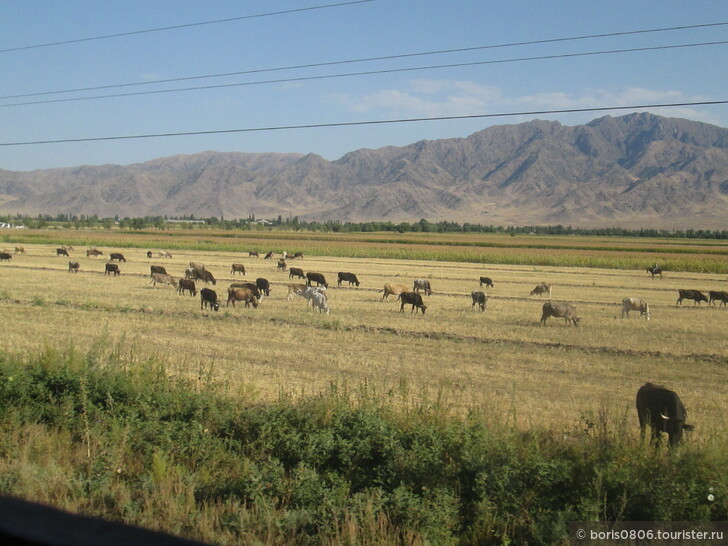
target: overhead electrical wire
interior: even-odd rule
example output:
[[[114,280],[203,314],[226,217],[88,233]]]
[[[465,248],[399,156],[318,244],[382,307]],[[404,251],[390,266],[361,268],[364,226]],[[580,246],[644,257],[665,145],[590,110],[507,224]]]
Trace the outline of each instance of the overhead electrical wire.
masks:
[[[353,0],[337,3],[284,10],[272,12],[234,17],[176,25],[116,33],[112,34],[45,43],[2,49],[0,49],[0,53],[5,53],[77,43],[144,34],[217,24],[243,20],[310,11],[366,3],[377,1],[378,0]]]
[[[481,114],[415,118],[324,123],[246,128],[145,134],[63,139],[0,143],[0,147],[23,146],[70,143],[175,137],[221,134],[244,133],[323,128],[349,127],[375,125],[439,121],[476,119],[573,113],[624,110],[630,110],[728,104],[728,100],[690,102],[611,106],[601,107],[543,110]]]
[[[340,78],[371,75],[453,68],[541,60],[547,60],[624,53],[651,51],[728,44],[728,40],[722,41],[633,48],[536,56],[497,60],[477,61],[413,67],[385,69],[335,74],[293,77],[278,79],[253,81],[169,89],[144,91],[91,96],[41,100],[0,104],[0,108],[45,104],[72,102],[171,93],[259,85]]]
[[[149,85],[244,75],[271,72],[369,62],[445,54],[460,53],[492,49],[573,41],[610,37],[618,37],[631,35],[693,29],[728,25],[728,22],[709,23],[656,28],[556,38],[495,44],[421,52],[407,53],[342,60],[245,70],[203,75],[181,77],[135,82],[49,91],[43,91],[12,95],[0,96],[0,99],[9,99],[100,90],[107,89]]]

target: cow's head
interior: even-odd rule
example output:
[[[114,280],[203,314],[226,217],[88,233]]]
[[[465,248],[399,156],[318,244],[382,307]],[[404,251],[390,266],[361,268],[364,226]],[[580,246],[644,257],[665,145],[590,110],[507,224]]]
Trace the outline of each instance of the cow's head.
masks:
[[[671,446],[675,446],[681,441],[683,432],[684,430],[689,431],[693,430],[693,425],[685,424],[685,420],[684,416],[670,417],[662,413],[660,415],[662,419],[663,431],[667,433],[669,437],[669,442]]]

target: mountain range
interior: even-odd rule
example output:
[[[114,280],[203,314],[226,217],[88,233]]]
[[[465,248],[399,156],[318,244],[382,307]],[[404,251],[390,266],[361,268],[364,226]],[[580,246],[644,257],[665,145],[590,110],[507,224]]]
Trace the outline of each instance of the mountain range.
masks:
[[[704,123],[637,112],[619,117],[604,116],[581,126],[565,126],[558,122],[538,120],[514,125],[492,126],[464,138],[420,141],[406,146],[355,150],[332,162],[314,154],[207,152],[156,159],[141,164],[85,166],[20,172],[0,170],[0,213],[94,215],[101,217],[180,216],[239,218],[254,214],[257,218],[298,217],[305,220],[390,221],[444,220],[500,225],[566,224],[583,227],[603,226],[728,229],[728,129]]]

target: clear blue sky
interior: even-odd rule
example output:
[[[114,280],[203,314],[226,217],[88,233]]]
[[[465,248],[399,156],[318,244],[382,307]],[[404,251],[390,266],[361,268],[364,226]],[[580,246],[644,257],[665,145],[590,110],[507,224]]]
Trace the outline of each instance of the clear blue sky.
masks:
[[[0,99],[0,143],[220,130],[363,121],[728,99],[728,45],[538,60],[251,85],[180,92],[17,106],[9,104],[111,94],[449,64],[728,40],[728,25],[704,28],[462,52],[71,93]],[[587,35],[728,21],[728,2],[717,0],[510,1],[470,0],[376,0],[364,3],[60,45],[0,52],[0,96],[8,96],[356,59]],[[332,161],[355,149],[409,144],[418,140],[463,137],[493,124],[514,124],[538,117],[576,126],[607,114],[617,116],[629,112],[619,111],[394,124],[23,146],[0,146],[0,169],[21,171],[88,164],[131,164],[169,155],[216,151],[316,153]],[[249,0],[245,1],[149,0],[115,2],[95,0],[1,0],[0,50],[6,50],[47,43],[332,4],[342,0]],[[728,104],[653,110],[656,114],[728,126]]]

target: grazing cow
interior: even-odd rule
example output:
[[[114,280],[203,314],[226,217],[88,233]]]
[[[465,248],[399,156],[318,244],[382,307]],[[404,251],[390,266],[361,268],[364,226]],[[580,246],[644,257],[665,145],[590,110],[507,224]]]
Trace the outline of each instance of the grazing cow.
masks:
[[[190,269],[204,270],[206,269],[204,264],[191,261],[188,263]]]
[[[228,289],[228,297],[226,307],[230,305],[231,300],[235,308],[235,301],[242,301],[245,303],[245,307],[248,307],[251,302],[254,308],[258,308],[258,300],[250,289],[246,288],[234,288],[232,287]]]
[[[678,303],[682,306],[682,299],[690,299],[694,300],[694,305],[699,304],[703,301],[709,302],[708,298],[699,290],[683,289],[679,289],[679,296],[676,302],[676,306]]]
[[[193,280],[201,280],[207,284],[211,281],[213,285],[216,285],[216,281],[212,273],[204,269],[193,269]]]
[[[286,300],[292,300],[293,296],[297,296],[301,297],[303,292],[307,288],[305,284],[287,284],[287,291],[288,289]]]
[[[152,265],[150,267],[150,274],[152,275],[156,273],[161,274],[167,274],[167,272],[164,266]]]
[[[418,292],[423,289],[426,295],[431,295],[432,291],[431,286],[429,280],[423,279],[415,279],[413,285],[413,291]]]
[[[712,305],[714,301],[720,301],[719,306],[727,306],[728,300],[728,292],[724,291],[709,291],[709,305]]]
[[[411,304],[412,306],[411,312],[415,312],[415,309],[421,310],[424,316],[427,306],[423,304],[422,298],[420,294],[416,292],[404,291],[399,294],[398,299],[401,303],[400,312],[404,312],[404,304]]]
[[[311,286],[313,282],[317,283],[317,286],[323,285],[328,289],[328,285],[323,274],[319,273],[312,272],[308,272],[306,275],[307,282],[307,286]]]
[[[219,303],[217,295],[215,291],[207,288],[203,288],[200,292],[201,296],[201,310],[206,309],[209,303],[210,308],[215,311],[219,311]]]
[[[190,279],[197,280],[195,277],[194,269],[187,267],[189,268],[185,268],[185,278]]]
[[[305,278],[305,276],[304,271],[300,268],[293,267],[289,268],[289,279],[294,277],[295,276],[299,278]]]
[[[675,446],[681,441],[683,430],[692,430],[694,426],[686,424],[687,412],[678,395],[673,391],[667,389],[662,386],[653,384],[648,382],[639,389],[636,396],[636,405],[642,438],[644,437],[645,427],[651,426],[651,441],[659,441],[662,432],[667,432],[670,446]]]
[[[265,256],[264,259],[271,259],[273,256],[273,251],[269,251]]]
[[[251,291],[259,302],[261,301],[263,296],[258,287],[255,283],[251,282],[244,282],[242,283],[234,283],[230,285],[230,288],[243,288],[251,290]]]
[[[154,256],[153,255],[152,251],[147,251],[146,255],[148,259],[150,259]]]
[[[195,282],[189,279],[180,279],[177,281],[178,285],[177,290],[180,295],[184,295],[185,290],[189,291],[191,296],[196,296],[197,292]]]
[[[77,273],[80,267],[80,265],[78,262],[70,261],[68,263],[68,271],[69,273],[74,272],[72,273]]]
[[[15,254],[25,254],[25,250],[23,246],[15,246]]]
[[[270,295],[271,290],[270,288],[270,284],[268,280],[264,278],[257,278],[256,281],[256,285],[260,291],[262,293],[269,297]]]
[[[86,256],[89,257],[97,257],[103,255],[103,252],[100,251],[96,249],[88,249],[86,252]]]
[[[655,265],[647,268],[646,271],[651,274],[651,277],[653,280],[656,275],[659,275],[662,280],[663,276],[663,274],[662,276],[663,271],[659,266]]]
[[[384,293],[382,300],[388,300],[389,295],[398,295],[403,292],[408,291],[408,289],[406,286],[399,284],[395,284],[385,283],[383,291]]]
[[[126,260],[122,253],[111,253],[110,255],[110,259],[111,261],[116,260],[120,262],[126,262]]]
[[[640,298],[624,298],[622,301],[622,310],[621,317],[624,318],[625,316],[629,317],[629,311],[640,311],[640,318],[643,317],[650,321],[651,315],[648,303],[644,300]]]
[[[231,274],[233,274],[237,272],[241,274],[242,275],[246,275],[246,272],[244,264],[237,263],[233,263],[231,267]]]
[[[312,302],[313,307],[319,312],[323,312],[327,314],[331,313],[330,312],[330,308],[328,306],[327,299],[325,294],[320,292],[313,293]]]
[[[151,274],[151,281],[155,286],[158,284],[168,284],[172,286],[176,289],[178,288],[178,284],[179,280],[175,277],[168,274],[156,273]]]
[[[56,251],[56,255],[58,256],[62,256],[69,257],[69,255],[66,249],[64,248],[57,248]]]
[[[494,287],[492,279],[489,277],[482,277],[481,275],[480,280],[480,285],[481,289],[485,283],[486,287],[491,287],[492,289],[493,285]]]
[[[545,283],[541,283],[535,287],[530,293],[531,296],[536,295],[540,296],[546,294],[551,299],[551,286]]]
[[[342,282],[347,281],[350,287],[354,283],[358,288],[360,284],[355,274],[347,272],[338,272],[338,286],[341,286]]]
[[[296,293],[305,300],[307,305],[313,301],[313,297],[317,294],[321,294],[326,295],[326,287],[321,286],[313,287],[308,286],[302,291]]]
[[[303,259],[304,255],[302,252],[296,252],[293,257],[294,258],[299,259],[297,258]]]
[[[287,265],[285,259],[279,259],[277,265],[277,270],[281,271],[285,271],[287,267]]]
[[[167,259],[172,259],[172,254],[167,251],[164,251],[160,252],[160,257],[169,258]]]
[[[5,252],[0,252],[0,261],[9,261],[12,257],[9,253]]]
[[[249,257],[259,257],[259,253],[255,251],[249,251]]]
[[[478,305],[481,312],[485,312],[487,305],[488,296],[484,292],[480,291],[471,291],[472,304],[471,309],[475,311],[476,304]]]
[[[542,315],[540,322],[544,326],[547,319],[552,316],[560,318],[564,318],[566,324],[572,323],[574,327],[578,326],[580,319],[577,315],[575,307],[568,303],[548,302],[543,304]]]
[[[106,263],[105,266],[105,275],[109,275],[114,274],[112,275],[116,276],[120,275],[120,271],[118,265],[116,264]]]

